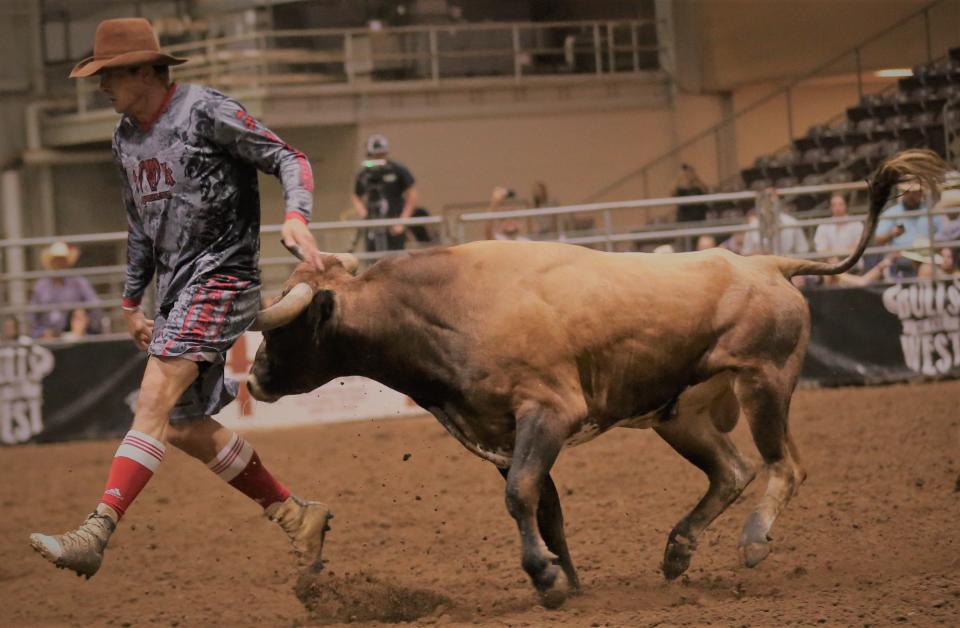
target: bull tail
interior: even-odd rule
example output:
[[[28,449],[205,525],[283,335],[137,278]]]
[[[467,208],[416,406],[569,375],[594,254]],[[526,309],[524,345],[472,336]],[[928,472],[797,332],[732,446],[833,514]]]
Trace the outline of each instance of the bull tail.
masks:
[[[781,257],[776,258],[780,270],[788,278],[798,275],[834,275],[846,272],[857,263],[873,237],[879,221],[879,217],[893,189],[900,183],[907,181],[918,181],[937,197],[948,166],[934,151],[926,149],[911,149],[895,154],[884,161],[868,181],[870,204],[862,235],[855,250],[845,259],[836,263],[829,263],[813,260],[804,260]]]

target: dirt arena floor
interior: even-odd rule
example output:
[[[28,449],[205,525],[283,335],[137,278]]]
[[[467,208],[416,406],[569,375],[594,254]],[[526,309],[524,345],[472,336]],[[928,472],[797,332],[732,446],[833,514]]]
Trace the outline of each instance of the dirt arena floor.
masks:
[[[116,441],[26,447],[0,452],[0,626],[303,626],[347,620],[369,623],[409,620],[419,625],[592,626],[960,625],[960,382],[874,388],[800,391],[795,398],[791,421],[810,478],[774,527],[773,554],[754,571],[739,566],[735,547],[740,527],[762,490],[763,476],[704,535],[687,577],[667,584],[658,570],[667,532],[705,490],[705,478],[649,431],[617,430],[562,454],[554,474],[564,503],[569,543],[584,589],[557,612],[540,607],[519,565],[518,535],[503,503],[502,480],[493,467],[469,455],[430,418],[336,425],[248,434],[271,468],[301,495],[328,500],[337,514],[326,550],[327,568],[311,581],[299,580],[282,534],[255,507],[180,452],[172,452],[112,540],[103,569],[89,583],[45,563],[28,547],[30,531],[58,532],[80,522],[98,497]],[[758,458],[741,424],[736,430],[740,446]]]

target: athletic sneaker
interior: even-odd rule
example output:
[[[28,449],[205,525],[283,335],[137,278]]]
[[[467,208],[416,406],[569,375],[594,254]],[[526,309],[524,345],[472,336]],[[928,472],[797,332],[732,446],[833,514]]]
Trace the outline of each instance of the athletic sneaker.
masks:
[[[325,534],[330,529],[329,522],[333,515],[326,505],[320,502],[302,500],[292,495],[287,500],[270,505],[265,511],[267,518],[277,523],[287,534],[301,566],[309,566],[319,570],[322,566],[321,557]]]
[[[31,534],[30,541],[33,549],[59,568],[72,570],[79,576],[84,576],[88,579],[96,573],[100,567],[108,541],[116,526],[115,522],[105,514],[99,514],[94,512],[77,529],[64,534],[51,536],[38,533]]]

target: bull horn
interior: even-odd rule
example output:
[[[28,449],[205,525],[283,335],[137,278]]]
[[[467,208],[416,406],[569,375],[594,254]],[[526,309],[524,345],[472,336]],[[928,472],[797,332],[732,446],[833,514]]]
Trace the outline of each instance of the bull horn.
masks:
[[[250,330],[255,331],[268,331],[289,323],[293,320],[309,305],[315,293],[309,284],[301,282],[297,284],[278,302],[259,312]]]
[[[359,261],[357,257],[348,253],[339,253],[334,255],[348,272],[355,275],[359,266]]]

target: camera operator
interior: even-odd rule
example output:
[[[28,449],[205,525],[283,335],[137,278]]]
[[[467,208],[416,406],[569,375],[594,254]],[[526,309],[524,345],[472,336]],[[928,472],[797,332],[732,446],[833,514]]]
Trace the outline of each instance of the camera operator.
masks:
[[[387,138],[376,133],[368,138],[366,146],[367,157],[360,171],[356,176],[354,193],[352,199],[354,209],[363,219],[408,218],[412,216],[418,200],[414,177],[407,168],[398,162],[388,159],[389,148]],[[404,249],[406,240],[406,228],[399,225],[388,227],[365,228],[365,247],[368,252]]]

